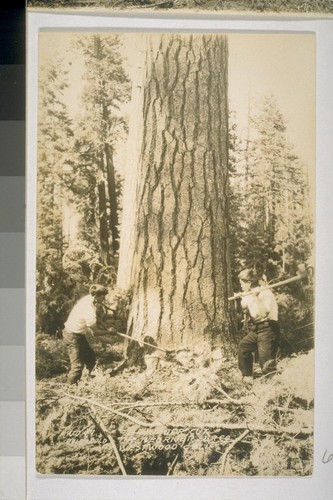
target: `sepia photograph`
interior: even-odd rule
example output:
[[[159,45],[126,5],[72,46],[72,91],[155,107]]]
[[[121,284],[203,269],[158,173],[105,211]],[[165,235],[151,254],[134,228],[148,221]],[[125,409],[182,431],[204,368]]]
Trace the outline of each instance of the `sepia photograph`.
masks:
[[[180,13],[184,12],[205,14],[210,13],[231,15],[235,14],[258,15],[289,15],[332,16],[333,12],[333,0],[27,0],[27,7],[31,10],[67,11],[72,10],[87,12],[96,11],[139,11],[146,13],[151,11]]]
[[[38,41],[37,164],[36,206],[35,415],[35,457],[37,473],[44,475],[223,477],[303,477],[313,475],[315,338],[314,283],[315,270],[316,104],[316,35],[308,33],[117,32],[110,30],[41,30]]]

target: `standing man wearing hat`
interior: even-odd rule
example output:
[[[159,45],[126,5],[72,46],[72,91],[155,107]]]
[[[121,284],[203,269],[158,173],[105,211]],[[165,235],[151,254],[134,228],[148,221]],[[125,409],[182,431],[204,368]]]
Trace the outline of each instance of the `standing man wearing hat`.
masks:
[[[91,332],[95,334],[106,332],[98,326],[98,317],[97,308],[103,302],[105,297],[108,293],[108,289],[101,285],[92,285],[89,290],[89,294],[83,297],[75,304],[68,317],[63,332],[63,338],[67,346],[69,356],[71,365],[67,380],[69,384],[75,384],[80,380],[84,366],[86,366],[90,374],[96,363],[96,356],[85,335]]]
[[[242,297],[241,302],[241,306],[250,319],[249,331],[245,337],[240,341],[238,352],[238,360],[239,368],[246,382],[253,378],[253,353],[258,351],[259,364],[263,373],[268,373],[274,369],[276,364],[276,357],[278,349],[280,337],[280,331],[278,321],[278,306],[272,291],[268,289],[264,290],[260,290],[258,276],[251,269],[245,269],[238,275],[243,293],[253,292]]]

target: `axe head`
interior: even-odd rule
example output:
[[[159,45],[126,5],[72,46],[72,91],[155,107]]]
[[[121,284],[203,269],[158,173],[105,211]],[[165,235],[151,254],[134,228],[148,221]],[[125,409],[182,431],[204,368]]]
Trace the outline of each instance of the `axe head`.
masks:
[[[303,263],[299,264],[298,263],[297,270],[297,275],[299,275],[302,279],[307,277],[308,271],[308,270],[307,266]]]
[[[155,339],[152,337],[148,335],[146,335],[143,339],[143,340],[146,344],[143,345],[144,350],[145,354],[152,354],[157,349],[154,349],[154,345],[155,346],[157,347],[157,343]],[[147,345],[148,344],[150,345]]]

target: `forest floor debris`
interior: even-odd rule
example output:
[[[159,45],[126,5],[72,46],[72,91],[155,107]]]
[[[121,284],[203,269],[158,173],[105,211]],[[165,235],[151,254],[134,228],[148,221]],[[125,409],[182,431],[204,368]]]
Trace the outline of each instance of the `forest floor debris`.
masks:
[[[49,355],[39,360],[37,371],[43,376],[36,379],[36,424],[37,470],[41,473],[72,474],[214,476],[286,476],[311,474],[313,451],[313,351],[280,360],[275,372],[268,376],[255,378],[251,387],[246,386],[239,375],[234,357],[229,359],[215,353],[209,357],[194,353],[179,353],[178,362],[160,358],[157,369],[147,377],[147,371],[140,367],[129,366],[112,376],[108,371],[122,359],[123,344],[117,339],[107,351],[101,344],[93,347],[100,353],[100,361],[92,379],[86,372],[77,386],[67,386],[65,372],[55,375],[55,366],[66,367],[61,340],[48,341]],[[45,379],[51,358],[50,377]],[[45,349],[46,339],[39,339]]]

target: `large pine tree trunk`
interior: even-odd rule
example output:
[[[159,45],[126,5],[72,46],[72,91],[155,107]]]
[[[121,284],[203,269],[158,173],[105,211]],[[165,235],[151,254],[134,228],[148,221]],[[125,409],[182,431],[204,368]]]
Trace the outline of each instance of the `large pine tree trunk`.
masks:
[[[230,345],[231,331],[227,297],[231,290],[228,245],[228,176],[227,172],[228,150],[227,138],[228,122],[227,89],[227,40],[221,35],[199,35],[193,36],[166,35],[153,39],[149,49],[143,111],[144,125],[137,203],[136,238],[132,276],[133,298],[127,331],[136,339],[149,335],[156,339],[160,346],[168,348],[183,346],[191,347],[205,339],[215,346],[224,341]]]

